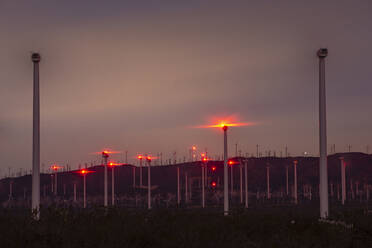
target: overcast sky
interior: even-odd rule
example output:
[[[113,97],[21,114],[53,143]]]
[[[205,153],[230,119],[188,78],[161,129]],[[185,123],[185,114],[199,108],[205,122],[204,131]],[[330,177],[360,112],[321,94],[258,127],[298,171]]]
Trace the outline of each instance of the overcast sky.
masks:
[[[200,149],[208,148],[209,154],[223,154],[221,130],[201,129],[191,127],[210,123],[216,117],[236,116],[238,121],[257,122],[256,126],[229,129],[229,147],[231,156],[235,154],[235,142],[243,152],[254,153],[256,144],[260,144],[260,151],[275,150],[278,155],[287,144],[292,155],[307,152],[318,155],[318,60],[316,54],[317,48],[326,47],[330,50],[326,62],[328,129],[328,144],[335,143],[337,151],[345,151],[348,144],[352,144],[352,151],[365,151],[368,144],[372,145],[372,111],[372,68],[372,5],[371,1],[134,1],[104,1],[0,0],[0,124],[1,176],[11,167],[31,169],[32,141],[32,66],[30,58],[31,51],[41,52],[41,161],[47,165],[53,162],[75,166],[79,163],[97,160],[99,156],[90,154],[105,147],[120,151],[128,150],[130,159],[137,152],[156,154],[161,151],[167,157],[176,150],[178,158],[187,154],[187,149],[194,144]]]

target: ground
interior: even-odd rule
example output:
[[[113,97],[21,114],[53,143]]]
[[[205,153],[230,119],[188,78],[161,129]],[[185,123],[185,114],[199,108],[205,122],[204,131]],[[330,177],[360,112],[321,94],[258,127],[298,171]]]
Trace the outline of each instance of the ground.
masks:
[[[262,207],[254,206],[247,210],[240,208],[233,209],[230,216],[223,216],[220,208],[196,209],[155,209],[150,211],[134,209],[93,207],[89,209],[59,208],[50,207],[41,211],[41,217],[39,221],[34,221],[28,209],[0,209],[0,247],[119,247],[205,247],[311,247],[372,247],[372,216],[367,214],[365,209],[341,207],[331,209],[333,214],[330,219],[335,220],[332,224],[318,221],[316,206],[302,206]]]

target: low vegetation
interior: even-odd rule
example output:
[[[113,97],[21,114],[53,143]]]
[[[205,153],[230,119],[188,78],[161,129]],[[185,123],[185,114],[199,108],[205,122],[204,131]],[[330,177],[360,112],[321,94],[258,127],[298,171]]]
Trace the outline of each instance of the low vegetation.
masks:
[[[221,213],[221,209],[160,209],[151,211],[117,208],[104,208],[98,207],[86,209],[50,207],[42,210],[40,221],[35,221],[27,209],[0,209],[0,237],[1,247],[99,247],[205,247],[310,247],[372,247],[372,216],[360,209],[333,209],[332,223],[326,223],[318,221],[316,208],[294,208],[288,207],[241,209],[234,209],[230,216],[224,217]]]

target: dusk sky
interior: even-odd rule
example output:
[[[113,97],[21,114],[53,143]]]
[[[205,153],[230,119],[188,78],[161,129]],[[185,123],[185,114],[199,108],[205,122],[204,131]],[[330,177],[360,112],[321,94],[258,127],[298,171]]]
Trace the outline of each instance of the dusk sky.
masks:
[[[121,151],[128,150],[130,159],[138,152],[155,154],[162,152],[167,159],[175,150],[179,158],[187,155],[187,149],[193,144],[213,155],[223,153],[222,130],[193,128],[205,124],[211,124],[213,118],[235,116],[239,122],[256,122],[255,126],[233,128],[229,129],[229,155],[235,155],[235,142],[243,152],[255,153],[257,143],[262,151],[275,150],[278,156],[287,144],[291,155],[300,155],[304,151],[318,156],[318,59],[315,52],[322,46],[330,50],[326,63],[328,145],[336,143],[336,151],[346,151],[348,144],[352,145],[352,150],[365,152],[372,139],[372,67],[372,4],[371,0],[359,1],[123,1],[104,1],[0,0],[0,49],[2,57],[0,61],[0,122],[1,176],[11,167],[30,170],[32,166],[32,81],[33,66],[30,57],[32,51],[40,52],[42,59],[40,65],[41,103],[41,162],[48,166],[54,162],[73,165],[99,159],[93,153],[106,147]]]

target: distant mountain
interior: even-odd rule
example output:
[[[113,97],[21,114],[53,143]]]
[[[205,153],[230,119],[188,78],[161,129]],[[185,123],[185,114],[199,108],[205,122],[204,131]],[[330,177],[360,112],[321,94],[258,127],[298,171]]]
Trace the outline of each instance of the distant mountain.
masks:
[[[286,167],[288,167],[289,181],[290,186],[293,182],[293,161],[298,160],[297,170],[299,191],[303,185],[311,185],[317,188],[319,180],[319,157],[291,157],[287,158],[271,157],[262,157],[260,158],[247,158],[249,190],[253,192],[259,190],[263,192],[266,190],[266,167],[270,167],[270,187],[273,192],[283,190],[286,184]],[[200,187],[201,169],[201,161],[162,166],[152,166],[151,171],[151,180],[153,187],[154,194],[158,193],[163,194],[170,193],[175,195],[177,191],[177,167],[180,167],[180,178],[181,190],[184,191],[185,179],[187,174],[190,189],[198,190]],[[346,170],[346,179],[349,188],[350,186],[350,179],[354,183],[358,183],[362,188],[365,183],[372,184],[372,156],[362,153],[339,153],[328,156],[328,173],[329,183],[336,185],[340,183],[340,157],[344,157],[347,165]],[[142,167],[143,183],[143,188],[139,187],[139,174],[140,168],[132,165],[115,167],[115,193],[120,196],[125,194],[129,195],[135,192],[146,192],[147,178],[147,167]],[[25,196],[29,200],[31,193],[31,175],[12,178],[5,178],[0,181],[0,202],[8,201],[9,197],[10,184],[12,184],[12,196],[19,199]],[[73,198],[74,184],[76,184],[77,192],[81,192],[83,187],[83,177],[77,171],[57,172],[58,191],[58,195],[63,198]],[[102,196],[103,192],[103,167],[98,165],[88,168],[96,173],[87,174],[87,191],[90,196]],[[208,188],[212,188],[211,183],[216,182],[216,189],[221,189],[223,180],[223,161],[207,161]],[[51,196],[53,174],[41,174],[41,197],[45,195]],[[237,191],[240,186],[240,163],[233,165],[234,187]],[[108,169],[109,193],[111,188],[111,169]],[[133,185],[133,173],[134,167],[136,172],[136,184],[134,189]],[[238,162],[245,159],[241,157],[230,158]],[[211,169],[215,166],[215,170]]]

